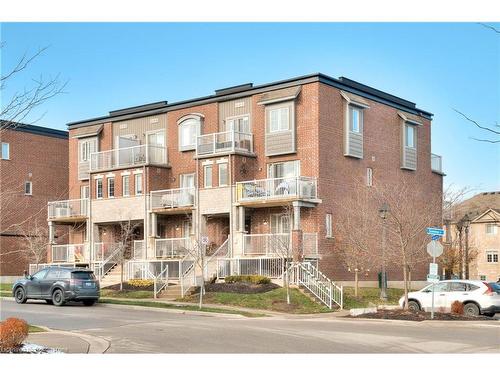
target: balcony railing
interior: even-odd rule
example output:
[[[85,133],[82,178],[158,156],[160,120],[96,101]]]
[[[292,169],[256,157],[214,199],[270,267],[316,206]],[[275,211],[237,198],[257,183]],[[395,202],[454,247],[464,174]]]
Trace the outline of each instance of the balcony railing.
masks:
[[[159,209],[166,209],[179,207],[194,206],[195,187],[186,187],[188,188],[171,189],[167,190],[153,191],[150,194],[150,210]]]
[[[110,169],[131,167],[150,164],[157,165],[167,165],[167,151],[166,147],[154,145],[140,145],[131,147],[115,149],[92,153],[90,163],[90,172],[93,172]]]
[[[267,200],[268,199],[294,197],[302,199],[317,199],[317,184],[315,178],[307,177],[286,177],[284,178],[274,178],[241,182],[237,182],[236,187],[238,201]]]
[[[273,233],[269,234],[245,234],[244,237],[243,256],[270,256],[291,257],[293,252],[293,248],[291,235],[288,233]],[[302,244],[302,248],[303,256],[307,257],[318,255],[317,233],[303,233]]]
[[[94,243],[94,247],[93,260],[95,262],[102,262],[109,258],[109,256],[113,254],[118,248],[120,244],[114,243],[105,243],[101,242],[99,243]]]
[[[197,144],[196,151],[198,156],[203,156],[224,153],[233,153],[238,152],[249,153],[253,153],[253,136],[251,133],[247,133],[235,131],[228,131],[224,132],[214,133],[197,136]]]
[[[51,253],[52,255],[51,260],[55,263],[61,263],[65,262],[74,263],[84,262],[86,259],[86,244],[67,244],[65,245],[52,245]]]
[[[442,164],[442,158],[440,155],[432,154],[431,155],[431,169],[433,172],[442,173],[443,173]]]
[[[187,255],[191,246],[191,241],[189,237],[185,237],[181,238],[175,238],[155,239],[155,252],[156,258],[182,258]]]
[[[133,245],[133,258],[136,259],[142,259],[146,258],[146,252],[145,241],[143,240],[134,240]]]
[[[80,217],[87,217],[89,212],[89,199],[77,199],[73,200],[69,200],[48,202],[48,220],[61,219],[66,219]]]

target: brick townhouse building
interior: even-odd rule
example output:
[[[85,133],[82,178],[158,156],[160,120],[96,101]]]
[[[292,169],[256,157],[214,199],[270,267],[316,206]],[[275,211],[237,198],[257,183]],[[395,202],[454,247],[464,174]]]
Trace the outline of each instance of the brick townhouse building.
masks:
[[[431,113],[419,109],[413,103],[345,78],[335,79],[322,74],[314,74],[256,86],[247,84],[216,90],[214,95],[174,103],[160,102],[112,111],[107,116],[69,123],[69,200],[48,204],[50,230],[65,225],[71,228],[68,242],[54,244],[51,253],[52,262],[91,264],[104,278],[119,266],[111,259],[123,241],[123,223],[133,223],[126,265],[126,277],[140,277],[169,268],[168,273],[180,277],[184,271],[181,259],[186,259],[186,250],[206,246],[208,274],[261,273],[277,277],[283,272],[282,258],[291,256],[313,260],[325,274],[335,280],[352,279],[337,255],[335,225],[344,215],[342,203],[353,189],[353,179],[358,178],[368,184],[409,182],[415,190],[440,206],[442,191],[441,157],[431,154]],[[408,203],[417,210],[423,203],[408,197]],[[413,276],[422,278],[427,271],[421,270]],[[393,278],[400,278],[399,270],[393,270]],[[441,225],[441,218],[438,214],[433,223]],[[373,251],[380,251],[378,240]],[[374,273],[366,277],[375,280]]]
[[[35,225],[41,228],[47,228],[47,206],[48,202],[67,198],[68,182],[68,132],[39,126],[2,122],[0,137],[1,148],[0,169],[0,276],[17,276],[22,275],[24,270],[28,270],[28,264],[34,260],[29,258],[24,251],[19,252],[19,249],[26,246],[23,240],[24,235],[33,235],[32,229]],[[59,228],[57,236],[61,241],[64,237],[64,228]]]

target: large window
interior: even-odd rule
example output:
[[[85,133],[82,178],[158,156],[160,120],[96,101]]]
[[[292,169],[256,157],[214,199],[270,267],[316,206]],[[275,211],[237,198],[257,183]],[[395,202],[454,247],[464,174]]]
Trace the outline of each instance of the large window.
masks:
[[[2,142],[1,145],[1,159],[6,160],[10,159],[10,144],[8,143]]]
[[[32,182],[30,181],[25,181],[25,195],[32,195]]]
[[[249,116],[240,116],[242,117],[237,117],[226,119],[226,131],[233,131],[245,133],[250,133],[250,131]]]
[[[213,166],[211,165],[205,165],[204,168],[204,186],[205,188],[209,188],[212,187],[212,176]]]
[[[326,236],[327,238],[331,238],[333,237],[332,218],[332,214],[328,213],[327,213],[325,217],[325,222]]]
[[[107,186],[108,194],[108,198],[114,198],[115,196],[115,181],[114,177],[109,177],[107,180]]]
[[[102,178],[98,178],[97,180],[96,178],[96,198],[98,199],[102,199],[103,197],[103,180]]]
[[[200,134],[200,120],[198,119],[190,118],[183,121],[179,124],[179,144],[180,150],[188,150],[195,149],[196,147],[197,136]]]
[[[142,173],[138,173],[140,174],[135,174],[135,195],[142,195],[143,193],[143,178]]]
[[[92,152],[97,152],[97,138],[88,138],[90,139],[85,139],[79,140],[79,161],[82,162],[86,162],[90,160],[90,156]]]
[[[220,163],[219,165],[218,163],[219,181],[219,186],[227,186],[228,184],[228,164],[226,163]]]
[[[147,134],[147,144],[155,146],[159,146],[164,147],[165,145],[165,132],[163,131],[154,131],[156,132],[151,132]]]
[[[355,133],[359,133],[362,131],[362,127],[363,113],[361,109],[357,107],[351,106],[349,106],[350,122],[350,131]]]
[[[282,233],[290,233],[291,229],[290,224],[290,216],[287,214],[272,214],[271,217],[271,233],[275,234]]]
[[[487,223],[489,224],[486,224],[486,234],[491,235],[493,235],[497,233],[497,228],[496,224],[491,223]]]
[[[122,177],[122,196],[127,197],[130,195],[130,177],[129,175],[125,175],[123,176]]]
[[[416,133],[416,129],[414,125],[405,124],[405,146],[411,148],[416,148],[416,141],[415,137]]]
[[[180,187],[183,188],[193,188],[195,185],[195,174],[191,173],[189,174],[181,174],[180,177]]]
[[[294,161],[289,161],[285,162],[273,163],[268,165],[268,178],[287,178],[296,177],[300,176],[300,163],[299,159]]]
[[[272,134],[272,132],[288,131],[290,128],[290,111],[289,106],[285,107],[270,109],[269,114],[269,130]]]
[[[498,263],[498,251],[493,251],[487,251],[486,254],[487,262],[490,263]]]

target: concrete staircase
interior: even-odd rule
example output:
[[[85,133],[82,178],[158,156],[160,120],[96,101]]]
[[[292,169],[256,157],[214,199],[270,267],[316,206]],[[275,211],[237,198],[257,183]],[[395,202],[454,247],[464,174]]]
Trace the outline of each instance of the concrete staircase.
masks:
[[[171,301],[181,298],[182,298],[182,294],[181,285],[179,284],[170,284],[159,294],[158,298]],[[195,287],[191,287],[186,291],[185,295],[189,295],[194,292]]]
[[[100,284],[101,288],[116,284],[119,284],[121,279],[121,271],[122,267],[120,264],[116,264],[116,265],[112,267],[110,271],[104,276],[102,278]]]

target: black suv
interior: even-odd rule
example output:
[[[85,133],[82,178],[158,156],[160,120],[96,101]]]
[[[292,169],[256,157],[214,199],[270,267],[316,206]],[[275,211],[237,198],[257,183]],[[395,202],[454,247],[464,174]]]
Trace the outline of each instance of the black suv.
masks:
[[[95,278],[93,271],[82,268],[47,267],[34,274],[18,280],[13,284],[12,291],[16,302],[21,304],[26,302],[29,299],[41,299],[50,304],[61,306],[70,301],[81,301],[87,306],[91,306],[98,301],[100,294],[99,282]]]

